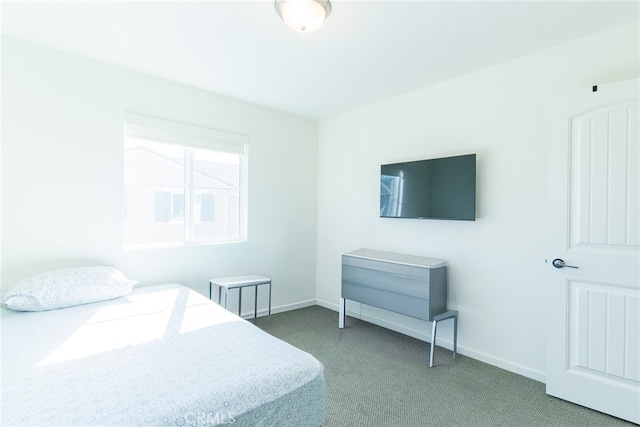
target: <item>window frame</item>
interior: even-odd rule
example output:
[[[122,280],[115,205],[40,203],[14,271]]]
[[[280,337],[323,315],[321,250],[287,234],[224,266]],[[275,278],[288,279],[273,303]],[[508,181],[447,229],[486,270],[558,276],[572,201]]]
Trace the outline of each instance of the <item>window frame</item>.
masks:
[[[248,163],[249,137],[246,135],[197,126],[143,115],[135,113],[125,113],[124,145],[129,138],[177,146],[185,148],[184,165],[184,224],[183,238],[181,242],[159,243],[127,244],[123,229],[123,246],[125,250],[198,245],[211,245],[246,242],[248,238],[247,234],[248,214]],[[228,236],[217,238],[194,238],[192,231],[196,224],[194,214],[195,205],[194,182],[195,169],[194,164],[194,150],[207,150],[217,152],[235,154],[239,156],[238,214],[239,228],[237,236]],[[127,193],[127,181],[124,185],[125,198]],[[173,200],[171,200],[171,211],[173,208]],[[125,222],[127,216],[125,207]],[[172,219],[174,213],[170,211]]]

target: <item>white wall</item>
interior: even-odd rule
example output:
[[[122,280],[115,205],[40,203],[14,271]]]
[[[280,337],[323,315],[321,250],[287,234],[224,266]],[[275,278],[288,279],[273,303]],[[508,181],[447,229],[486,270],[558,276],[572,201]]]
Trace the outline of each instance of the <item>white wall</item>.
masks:
[[[237,274],[266,274],[274,278],[274,306],[289,308],[314,302],[337,309],[340,285],[340,254],[353,249],[367,247],[447,259],[450,266],[449,306],[460,310],[459,348],[462,353],[544,381],[546,255],[545,244],[547,106],[554,94],[638,76],[638,24],[634,23],[339,116],[316,122],[4,37],[2,45],[2,285],[37,272],[76,265],[111,264],[145,285],[178,281],[207,294],[209,277]],[[250,173],[249,242],[242,244],[122,251],[123,171],[123,111],[130,111],[250,135]],[[478,221],[470,222],[378,219],[378,176],[380,163],[467,153],[478,153]],[[429,324],[352,303],[349,308],[356,314],[422,338],[429,338]],[[439,334],[445,346],[451,331],[446,321]]]
[[[273,306],[285,308],[314,302],[317,193],[317,126],[316,122],[67,54],[4,36],[2,45],[2,285],[35,273],[68,266],[101,264],[114,265],[143,285],[180,282],[208,295],[208,278],[228,275],[261,274],[273,277]],[[123,251],[123,119],[125,110],[250,136],[248,242],[238,244]],[[246,312],[251,309],[251,298],[247,298]]]
[[[639,76],[639,26],[635,23],[582,39],[335,117],[320,121],[319,131],[319,184],[317,290],[318,303],[336,310],[340,292],[340,254],[357,248],[364,247],[446,259],[449,264],[449,307],[460,310],[459,335],[459,352],[543,381],[545,376],[545,282],[549,265],[545,264],[547,159],[547,117],[548,105],[554,94]],[[477,222],[379,219],[379,168],[382,163],[453,155],[478,153]],[[430,324],[352,303],[347,307],[353,314],[423,339],[430,338]],[[451,336],[450,322],[443,322],[438,342],[449,347]]]

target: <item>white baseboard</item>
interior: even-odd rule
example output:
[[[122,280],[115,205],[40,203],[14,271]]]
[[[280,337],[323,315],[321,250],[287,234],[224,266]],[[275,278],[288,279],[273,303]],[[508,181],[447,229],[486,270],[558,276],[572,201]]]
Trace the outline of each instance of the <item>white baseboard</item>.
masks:
[[[457,352],[463,355],[526,377],[544,383],[546,382],[546,373],[529,368],[525,366],[494,357],[485,353],[462,345],[458,341]],[[431,342],[431,330],[426,331],[418,330],[393,322],[375,316],[358,313],[347,310],[347,315],[356,318],[387,328],[426,342]],[[336,327],[338,327],[338,317],[339,305],[328,301],[317,299],[315,304],[336,311]],[[451,350],[453,349],[453,341],[445,338],[438,337],[435,345]]]
[[[311,299],[309,300],[303,301],[291,304],[282,305],[271,308],[271,314],[279,313],[317,305],[315,299]],[[241,317],[246,319],[250,319],[254,317],[254,310],[244,310]],[[268,308],[258,309],[258,317],[267,316],[268,314]]]
[[[316,299],[312,299],[308,300],[296,303],[278,306],[279,307],[272,308],[272,313],[276,313],[288,311],[312,306],[317,305]]]

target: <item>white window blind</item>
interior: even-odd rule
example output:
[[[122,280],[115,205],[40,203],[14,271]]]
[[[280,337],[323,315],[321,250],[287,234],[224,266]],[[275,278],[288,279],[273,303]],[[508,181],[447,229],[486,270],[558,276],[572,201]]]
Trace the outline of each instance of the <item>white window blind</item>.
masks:
[[[201,148],[244,155],[247,151],[249,140],[248,136],[207,128],[131,113],[127,113],[125,117],[125,132],[128,137],[175,144],[197,148]]]

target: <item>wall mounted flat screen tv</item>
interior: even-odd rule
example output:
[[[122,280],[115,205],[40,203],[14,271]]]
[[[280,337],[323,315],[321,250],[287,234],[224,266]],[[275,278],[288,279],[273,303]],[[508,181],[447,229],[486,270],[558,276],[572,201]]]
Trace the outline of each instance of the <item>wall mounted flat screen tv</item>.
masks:
[[[381,165],[380,184],[380,217],[395,218],[433,219],[474,221],[476,216],[476,153],[458,156],[412,161]]]

